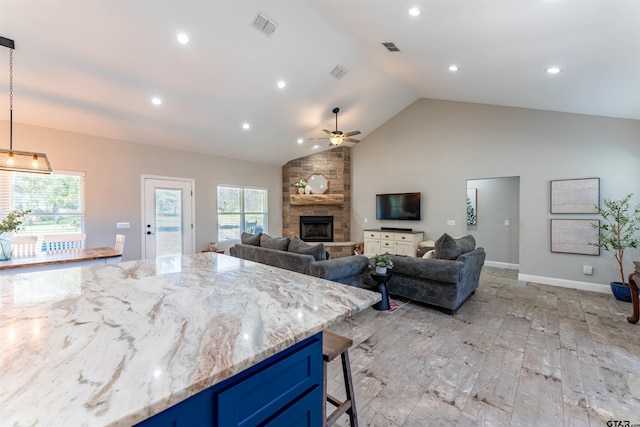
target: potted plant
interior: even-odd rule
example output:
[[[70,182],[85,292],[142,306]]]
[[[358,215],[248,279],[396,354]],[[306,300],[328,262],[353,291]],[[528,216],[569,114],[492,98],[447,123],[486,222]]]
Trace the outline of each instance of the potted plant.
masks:
[[[12,233],[18,230],[20,225],[24,222],[27,214],[31,212],[30,210],[20,211],[22,210],[14,210],[7,215],[0,223],[0,260],[10,260],[13,249],[13,242],[8,237],[8,233]]]
[[[614,200],[606,199],[603,201],[604,207],[597,207],[598,212],[604,220],[602,224],[594,224],[594,228],[599,228],[598,242],[596,245],[603,249],[612,253],[617,261],[621,280],[620,282],[615,281],[610,283],[611,289],[616,299],[631,302],[631,297],[629,285],[625,281],[625,277],[623,264],[624,254],[626,249],[638,247],[638,242],[636,234],[640,228],[640,203],[633,208],[629,202],[633,194],[630,194],[620,200]]]
[[[305,192],[305,188],[306,188],[308,184],[303,180],[301,180],[297,182],[293,185],[298,189],[298,193],[300,194],[304,194]]]
[[[375,268],[375,272],[378,274],[386,274],[388,269],[392,269],[394,265],[391,259],[385,255],[379,255],[375,254],[370,263],[370,268]]]

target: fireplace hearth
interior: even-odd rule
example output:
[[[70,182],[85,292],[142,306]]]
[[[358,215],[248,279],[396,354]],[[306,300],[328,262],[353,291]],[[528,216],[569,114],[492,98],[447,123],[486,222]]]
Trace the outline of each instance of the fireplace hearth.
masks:
[[[303,241],[312,242],[333,242],[333,216],[300,216],[300,237]]]

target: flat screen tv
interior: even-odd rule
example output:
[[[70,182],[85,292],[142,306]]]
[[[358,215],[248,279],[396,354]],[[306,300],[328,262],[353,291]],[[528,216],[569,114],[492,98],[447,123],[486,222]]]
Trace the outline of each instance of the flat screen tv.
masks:
[[[376,219],[381,220],[414,220],[419,221],[421,218],[421,193],[416,192],[412,193],[376,194]]]

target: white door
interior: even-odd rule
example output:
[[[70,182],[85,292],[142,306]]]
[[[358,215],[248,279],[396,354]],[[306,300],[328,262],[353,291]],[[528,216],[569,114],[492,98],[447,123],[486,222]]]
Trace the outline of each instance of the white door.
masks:
[[[143,223],[143,235],[142,254],[145,259],[194,253],[194,228],[193,213],[194,207],[193,189],[194,185],[193,180],[174,178],[143,177]]]

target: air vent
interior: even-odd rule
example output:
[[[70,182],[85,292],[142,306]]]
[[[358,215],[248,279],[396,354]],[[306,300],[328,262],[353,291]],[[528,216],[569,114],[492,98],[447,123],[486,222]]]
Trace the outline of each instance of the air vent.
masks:
[[[337,79],[340,80],[348,73],[348,70],[339,65],[338,65],[330,72],[330,76],[331,75]]]
[[[263,14],[259,12],[256,16],[251,26],[269,37],[274,33],[278,26],[278,24]]]
[[[382,44],[391,52],[398,52],[400,51],[398,47],[392,42],[383,42]]]

